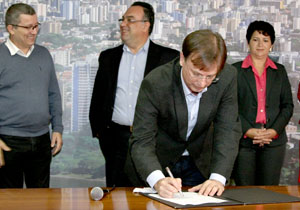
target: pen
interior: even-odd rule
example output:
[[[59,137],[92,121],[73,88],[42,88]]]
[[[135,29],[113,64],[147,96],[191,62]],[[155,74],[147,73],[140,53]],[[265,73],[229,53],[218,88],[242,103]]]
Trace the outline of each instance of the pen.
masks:
[[[170,167],[166,167],[166,170],[170,177],[173,178],[174,178],[174,177],[170,169],[168,168]],[[182,191],[180,188],[179,192],[181,195],[182,197],[183,195]]]

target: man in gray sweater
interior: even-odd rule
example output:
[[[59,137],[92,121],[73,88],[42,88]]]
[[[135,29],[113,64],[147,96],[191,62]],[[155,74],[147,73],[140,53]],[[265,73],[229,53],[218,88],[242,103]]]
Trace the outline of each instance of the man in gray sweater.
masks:
[[[51,56],[47,49],[35,43],[39,28],[37,16],[33,8],[26,4],[21,3],[12,5],[7,11],[5,18],[6,29],[9,33],[9,39],[4,43],[0,45],[0,149],[4,156],[5,165],[0,160],[0,188],[22,188],[24,180],[27,187],[32,188],[45,187],[49,187],[50,171],[50,165],[52,157],[60,151],[62,146],[62,134],[63,130],[62,117],[61,97],[53,63]],[[49,126],[51,122],[52,128],[51,142],[50,139]]]

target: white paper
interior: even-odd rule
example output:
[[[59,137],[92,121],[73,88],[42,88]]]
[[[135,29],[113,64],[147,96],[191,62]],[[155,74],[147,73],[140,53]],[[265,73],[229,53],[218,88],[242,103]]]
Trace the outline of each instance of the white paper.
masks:
[[[133,192],[136,193],[142,192],[143,193],[156,193],[157,191],[149,187],[145,187],[143,188],[134,188]]]
[[[199,195],[198,193],[194,192],[183,192],[183,196],[178,193],[177,192],[173,198],[164,198],[157,194],[149,194],[150,197],[158,198],[162,200],[168,201],[174,203],[182,205],[199,205],[209,203],[218,203],[227,202],[227,200],[220,199],[209,196],[207,196]]]

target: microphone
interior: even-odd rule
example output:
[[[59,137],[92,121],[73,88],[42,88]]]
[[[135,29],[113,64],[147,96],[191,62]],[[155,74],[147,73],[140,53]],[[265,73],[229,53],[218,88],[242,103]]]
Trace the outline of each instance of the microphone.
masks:
[[[115,186],[113,186],[112,189],[108,190],[110,189],[104,189],[103,191],[101,187],[93,187],[90,193],[90,196],[92,200],[98,201],[102,199],[104,197],[105,193],[109,193],[111,191],[115,189]]]
[[[90,195],[92,199],[93,200],[97,201],[102,199],[104,195],[104,193],[102,189],[103,188],[97,187],[93,187],[90,193]]]

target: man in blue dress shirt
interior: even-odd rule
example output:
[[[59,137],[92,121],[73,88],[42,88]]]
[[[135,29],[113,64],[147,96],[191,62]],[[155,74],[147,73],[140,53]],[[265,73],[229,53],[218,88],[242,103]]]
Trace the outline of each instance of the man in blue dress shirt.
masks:
[[[154,11],[150,4],[143,2],[134,2],[119,21],[121,37],[123,44],[117,47],[101,52],[99,59],[99,68],[96,76],[91,103],[89,116],[93,137],[98,138],[102,152],[106,162],[106,180],[107,186],[130,186],[131,184],[123,171],[128,147],[128,141],[131,134],[131,129],[137,97],[142,80],[151,70],[170,61],[179,55],[178,51],[155,44],[149,38],[153,28],[154,22]]]

